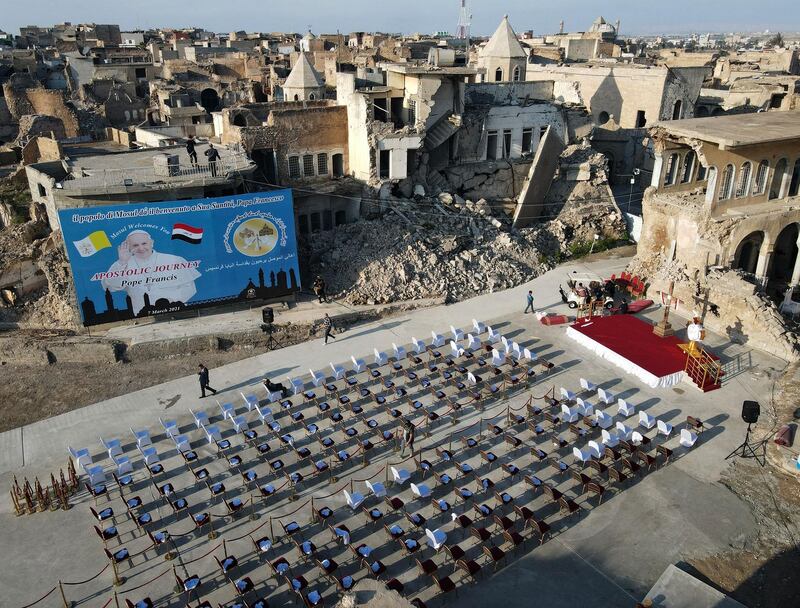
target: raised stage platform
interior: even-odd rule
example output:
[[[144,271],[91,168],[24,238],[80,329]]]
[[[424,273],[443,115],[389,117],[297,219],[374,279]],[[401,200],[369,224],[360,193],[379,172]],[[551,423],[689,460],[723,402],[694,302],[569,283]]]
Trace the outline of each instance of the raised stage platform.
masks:
[[[681,382],[685,376],[686,354],[677,346],[683,342],[675,337],[660,338],[653,333],[653,325],[632,315],[612,315],[607,317],[595,317],[590,320],[584,318],[567,328],[567,336],[574,340],[594,353],[640,379],[644,383],[653,388],[663,388],[675,386]]]

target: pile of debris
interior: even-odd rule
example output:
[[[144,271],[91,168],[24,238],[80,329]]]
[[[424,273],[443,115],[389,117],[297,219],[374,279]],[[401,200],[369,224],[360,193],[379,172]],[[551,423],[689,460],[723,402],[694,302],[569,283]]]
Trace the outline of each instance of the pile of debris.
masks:
[[[625,226],[618,209],[610,214],[605,206],[586,210],[584,215],[568,213],[529,229],[511,230],[511,216],[503,206],[485,201],[472,202],[443,192],[437,199],[424,201],[392,200],[385,204],[390,211],[378,219],[341,226],[334,231],[318,234],[310,242],[312,272],[323,275],[328,285],[328,291],[353,304],[376,304],[423,298],[443,298],[451,302],[505,289],[530,281],[571,255],[571,245],[587,234],[601,234],[604,238],[625,239]]]

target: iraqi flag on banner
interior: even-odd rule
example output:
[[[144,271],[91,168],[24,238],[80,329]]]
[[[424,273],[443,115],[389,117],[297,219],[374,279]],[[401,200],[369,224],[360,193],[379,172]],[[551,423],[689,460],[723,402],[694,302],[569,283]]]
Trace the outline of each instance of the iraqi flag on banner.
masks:
[[[181,223],[177,223],[173,225],[171,240],[181,240],[193,244],[198,244],[201,242],[203,234],[203,229]]]

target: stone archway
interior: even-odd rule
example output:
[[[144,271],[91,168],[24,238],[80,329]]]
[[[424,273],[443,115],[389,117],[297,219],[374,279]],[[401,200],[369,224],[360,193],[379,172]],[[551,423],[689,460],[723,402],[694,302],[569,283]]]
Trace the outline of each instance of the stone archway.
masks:
[[[757,268],[760,251],[764,241],[764,233],[761,231],[755,231],[746,236],[739,244],[734,257],[733,268],[738,269],[750,274],[755,274]]]
[[[780,233],[776,239],[769,271],[767,275],[771,282],[788,285],[792,279],[797,261],[798,255],[798,236],[800,236],[799,226],[796,222],[786,226]]]
[[[217,110],[219,106],[220,100],[219,95],[215,89],[207,88],[201,92],[200,99],[200,105],[209,113]]]

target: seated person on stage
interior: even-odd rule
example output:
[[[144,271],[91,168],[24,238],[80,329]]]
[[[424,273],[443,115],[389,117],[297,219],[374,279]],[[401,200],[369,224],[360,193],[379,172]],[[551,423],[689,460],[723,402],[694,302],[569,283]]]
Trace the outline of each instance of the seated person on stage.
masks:
[[[272,383],[269,378],[265,377],[263,380],[263,384],[269,392],[280,392],[282,397],[285,398],[288,396],[288,391],[284,385],[280,383]]]

